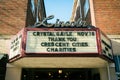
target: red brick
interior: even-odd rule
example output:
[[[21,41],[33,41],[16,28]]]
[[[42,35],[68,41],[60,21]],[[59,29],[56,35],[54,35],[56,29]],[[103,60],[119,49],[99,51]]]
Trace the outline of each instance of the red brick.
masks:
[[[93,5],[94,3],[95,17],[97,27],[99,27],[104,33],[112,35],[119,35],[120,33],[120,0],[94,0],[94,1]]]

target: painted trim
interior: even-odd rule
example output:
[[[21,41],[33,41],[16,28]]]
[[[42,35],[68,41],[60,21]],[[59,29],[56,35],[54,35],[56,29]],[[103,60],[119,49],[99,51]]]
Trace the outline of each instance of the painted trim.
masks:
[[[108,76],[108,80],[111,80],[110,74],[110,70],[109,63],[107,63],[107,70]]]
[[[89,0],[90,6],[90,10],[91,18],[91,22],[93,26],[96,26],[96,23],[95,20],[96,22],[95,17],[95,11],[94,13],[95,10],[94,9],[93,0]]]
[[[120,35],[106,35],[111,39],[120,39]]]

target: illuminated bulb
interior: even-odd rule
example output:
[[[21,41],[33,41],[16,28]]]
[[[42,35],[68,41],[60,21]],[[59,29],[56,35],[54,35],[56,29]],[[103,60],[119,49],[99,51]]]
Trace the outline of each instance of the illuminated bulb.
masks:
[[[51,76],[51,73],[49,73],[49,76]]]
[[[62,72],[62,70],[58,70],[58,73],[61,74]]]
[[[67,78],[67,75],[65,75],[65,78]]]

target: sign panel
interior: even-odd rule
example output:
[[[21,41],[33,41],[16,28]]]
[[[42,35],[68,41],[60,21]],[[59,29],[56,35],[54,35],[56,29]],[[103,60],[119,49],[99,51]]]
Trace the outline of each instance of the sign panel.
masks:
[[[26,53],[98,53],[97,43],[96,36],[96,31],[27,31],[27,35],[26,48]]]
[[[10,50],[9,59],[10,59],[22,53],[20,52],[21,50],[20,51],[21,48],[22,36],[22,34],[20,34],[16,35],[16,37],[12,40],[11,41],[10,46]]]
[[[111,41],[101,33],[101,39],[102,51],[103,55],[104,55],[112,59],[113,59],[112,48]]]

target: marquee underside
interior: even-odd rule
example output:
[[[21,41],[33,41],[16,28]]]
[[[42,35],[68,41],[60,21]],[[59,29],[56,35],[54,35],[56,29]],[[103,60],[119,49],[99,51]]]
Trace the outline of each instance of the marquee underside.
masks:
[[[107,61],[104,60],[104,59],[97,57],[26,57],[22,58],[16,61],[12,62],[13,65],[21,67],[28,68],[28,67],[31,68],[92,68],[105,67],[107,62]]]

